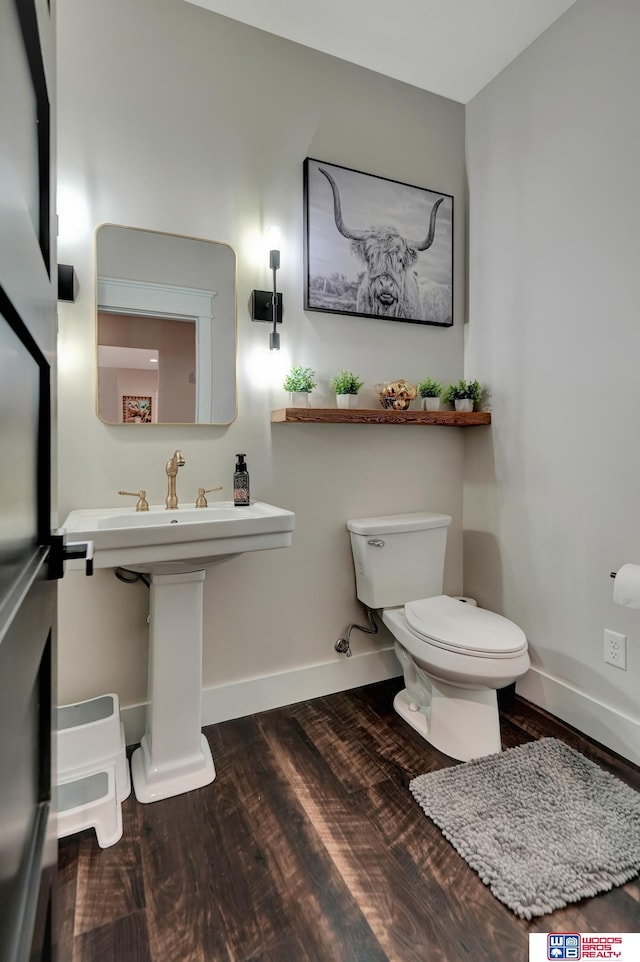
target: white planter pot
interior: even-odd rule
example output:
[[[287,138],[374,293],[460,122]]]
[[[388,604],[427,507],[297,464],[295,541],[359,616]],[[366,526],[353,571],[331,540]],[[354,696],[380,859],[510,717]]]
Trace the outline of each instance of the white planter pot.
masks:
[[[338,394],[336,397],[336,403],[338,408],[356,408],[358,405],[358,394]]]
[[[426,397],[422,399],[423,401],[423,409],[429,411],[436,411],[440,410],[440,397]]]
[[[455,410],[459,412],[473,412],[473,400],[468,398],[463,399],[456,399],[454,403],[455,405]]]
[[[309,392],[290,392],[290,407],[308,407]]]

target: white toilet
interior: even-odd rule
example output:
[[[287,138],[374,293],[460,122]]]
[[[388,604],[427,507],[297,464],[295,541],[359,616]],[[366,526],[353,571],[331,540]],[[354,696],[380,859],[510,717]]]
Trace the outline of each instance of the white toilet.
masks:
[[[442,594],[447,529],[452,519],[447,514],[417,513],[348,520],[359,601],[377,611],[396,640],[395,650],[403,669],[405,687],[394,699],[394,709],[432,745],[451,757],[463,761],[499,752],[501,744],[496,690],[511,684],[524,675],[530,666],[525,633],[505,617]]]

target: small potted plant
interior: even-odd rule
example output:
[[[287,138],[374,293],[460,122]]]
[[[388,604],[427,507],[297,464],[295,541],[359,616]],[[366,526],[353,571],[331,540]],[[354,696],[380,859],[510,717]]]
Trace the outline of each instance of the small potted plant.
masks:
[[[473,411],[474,405],[479,403],[481,399],[482,391],[480,384],[477,380],[471,381],[466,381],[462,379],[458,382],[450,386],[445,393],[444,398],[445,402],[453,404],[456,411]]]
[[[303,366],[293,366],[286,376],[283,385],[284,390],[290,393],[291,406],[307,407],[309,395],[317,385],[315,372],[312,368]]]
[[[423,401],[423,409],[430,411],[438,411],[440,407],[440,398],[443,389],[441,383],[429,377],[418,383],[418,392]]]
[[[342,408],[346,408],[357,407],[358,393],[364,382],[360,378],[359,376],[348,370],[344,370],[331,377],[330,382],[332,388],[336,396],[337,407]]]

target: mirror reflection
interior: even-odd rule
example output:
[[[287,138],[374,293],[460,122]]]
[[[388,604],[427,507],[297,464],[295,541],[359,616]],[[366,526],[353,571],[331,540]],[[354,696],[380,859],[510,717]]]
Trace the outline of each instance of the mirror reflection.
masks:
[[[228,424],[236,418],[236,254],[228,244],[109,224],[101,226],[96,233],[97,261],[97,414],[108,424],[168,424],[183,423]]]

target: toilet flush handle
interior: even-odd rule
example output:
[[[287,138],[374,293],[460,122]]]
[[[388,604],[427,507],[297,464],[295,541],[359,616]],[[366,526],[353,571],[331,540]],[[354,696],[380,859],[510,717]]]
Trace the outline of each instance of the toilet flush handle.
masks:
[[[372,539],[367,541],[368,545],[378,548],[381,548],[385,546],[385,542],[383,540],[379,539]]]

